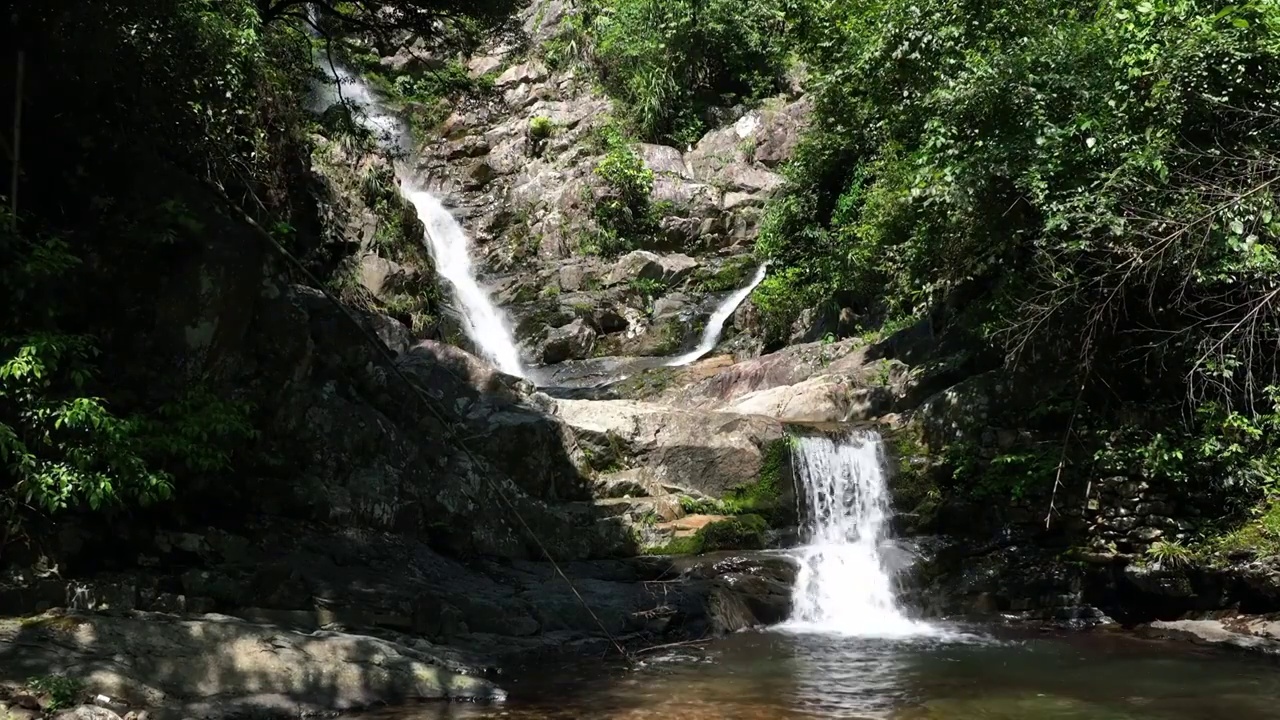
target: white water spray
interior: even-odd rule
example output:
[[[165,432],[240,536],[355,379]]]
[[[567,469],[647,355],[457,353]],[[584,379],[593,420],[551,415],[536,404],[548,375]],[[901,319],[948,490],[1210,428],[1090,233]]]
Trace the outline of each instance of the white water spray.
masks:
[[[793,591],[792,617],[782,629],[854,636],[895,638],[932,633],[928,625],[909,619],[896,604],[893,573],[886,563],[881,544],[887,539],[887,525],[890,515],[881,437],[872,431],[858,431],[839,439],[821,436],[795,438],[793,442],[793,467],[798,491],[802,493],[806,504],[799,571]]]
[[[512,333],[501,310],[495,306],[477,281],[469,252],[469,241],[465,231],[436,197],[419,187],[398,168],[401,191],[414,206],[426,229],[425,240],[439,275],[451,284],[464,331],[475,345],[478,352],[505,373],[523,377],[524,371]],[[344,99],[355,107],[357,121],[374,135],[382,146],[403,153],[409,150],[409,132],[403,121],[387,107],[367,83],[339,63],[326,58],[319,61],[329,81],[316,89],[312,104],[312,111],[321,112]]]
[[[724,326],[728,319],[738,307],[764,279],[769,264],[765,261],[757,270],[750,283],[736,291],[723,302],[711,316],[698,345],[694,350],[674,358],[665,364],[672,367],[687,365],[697,360],[712,350],[718,342]]]

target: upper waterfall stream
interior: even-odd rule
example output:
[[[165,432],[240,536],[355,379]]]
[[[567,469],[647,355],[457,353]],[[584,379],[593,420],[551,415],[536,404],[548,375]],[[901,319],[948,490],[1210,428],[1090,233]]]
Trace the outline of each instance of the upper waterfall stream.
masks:
[[[470,254],[470,243],[464,229],[436,197],[420,186],[399,166],[397,172],[402,194],[415,208],[426,229],[425,241],[438,273],[450,285],[463,329],[481,355],[505,373],[523,377],[525,373],[513,335],[504,313],[493,302],[478,282]],[[383,146],[401,154],[408,153],[409,133],[402,120],[381,102],[376,92],[358,76],[331,59],[320,61],[329,81],[317,88],[313,110],[321,111],[343,100],[354,106],[358,122],[375,136]]]
[[[765,262],[760,265],[750,282],[726,298],[712,314],[696,348],[691,351],[671,359],[665,365],[673,367],[687,365],[699,359],[714,349],[719,340],[726,322],[738,307],[764,279],[769,264]]]

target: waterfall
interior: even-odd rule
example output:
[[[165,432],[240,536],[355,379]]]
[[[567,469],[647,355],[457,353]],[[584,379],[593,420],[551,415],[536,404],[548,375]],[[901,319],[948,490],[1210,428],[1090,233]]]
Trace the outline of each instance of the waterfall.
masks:
[[[896,602],[893,573],[882,551],[891,517],[881,438],[876,432],[862,430],[837,439],[824,436],[794,438],[792,456],[796,485],[805,505],[798,575],[794,586],[792,616],[783,629],[857,636],[898,637],[929,633],[930,626],[907,618]]]
[[[425,241],[438,273],[452,287],[455,304],[465,332],[481,355],[506,373],[523,377],[524,371],[512,333],[501,310],[494,305],[477,280],[469,253],[469,241],[465,231],[435,196],[417,186],[402,168],[396,168],[402,194],[412,203],[426,229]],[[409,133],[403,121],[384,105],[369,85],[342,65],[330,59],[319,61],[328,81],[317,88],[312,103],[312,111],[321,112],[344,99],[355,107],[357,121],[377,138],[382,146],[403,154],[409,150]]]
[[[668,362],[667,366],[681,366],[690,364],[705,355],[713,349],[719,340],[725,323],[738,307],[764,279],[768,264],[764,261],[757,270],[750,283],[732,294],[717,308],[710,318],[698,345],[694,350],[676,357]]]
[[[522,377],[524,372],[512,334],[500,309],[496,307],[476,281],[468,248],[468,239],[462,227],[436,197],[405,182],[402,187],[405,197],[412,203],[425,226],[429,249],[438,273],[450,282],[460,306],[464,330],[484,356],[504,372]]]

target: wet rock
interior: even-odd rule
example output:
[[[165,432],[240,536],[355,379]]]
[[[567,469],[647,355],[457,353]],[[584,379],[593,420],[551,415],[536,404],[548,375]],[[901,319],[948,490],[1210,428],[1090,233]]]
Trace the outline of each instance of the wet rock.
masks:
[[[735,632],[743,628],[777,624],[790,616],[792,592],[797,571],[795,561],[787,556],[737,552],[712,554],[677,560],[675,566],[686,580],[711,582],[712,592],[709,601],[712,627],[719,632]]]

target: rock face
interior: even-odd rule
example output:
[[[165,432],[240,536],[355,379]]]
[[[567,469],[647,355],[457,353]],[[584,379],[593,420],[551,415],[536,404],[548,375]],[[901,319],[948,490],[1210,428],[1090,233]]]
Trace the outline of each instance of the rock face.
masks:
[[[594,207],[610,190],[595,169],[605,154],[597,139],[608,121],[613,104],[573,71],[551,71],[538,59],[515,62],[506,45],[498,42],[468,61],[472,72],[496,73],[495,94],[460,108],[441,126],[441,139],[422,148],[418,172],[425,185],[443,198],[474,239],[478,267],[496,289],[496,297],[518,322],[517,335],[530,362],[548,364],[603,355],[670,355],[697,341],[690,327],[710,314],[708,295],[741,286],[750,276],[750,250],[765,204],[783,181],[778,168],[792,153],[811,110],[810,100],[789,95],[776,97],[686,149],[636,142],[629,148],[653,175],[650,199],[656,231],[644,238],[624,238],[629,246],[603,254],[594,239],[601,234]],[[555,36],[566,9],[557,3],[533,3],[522,16],[531,38]],[[676,323],[654,316],[654,303],[671,292],[689,295],[688,313]],[[587,328],[597,336],[594,343],[583,340]]]

